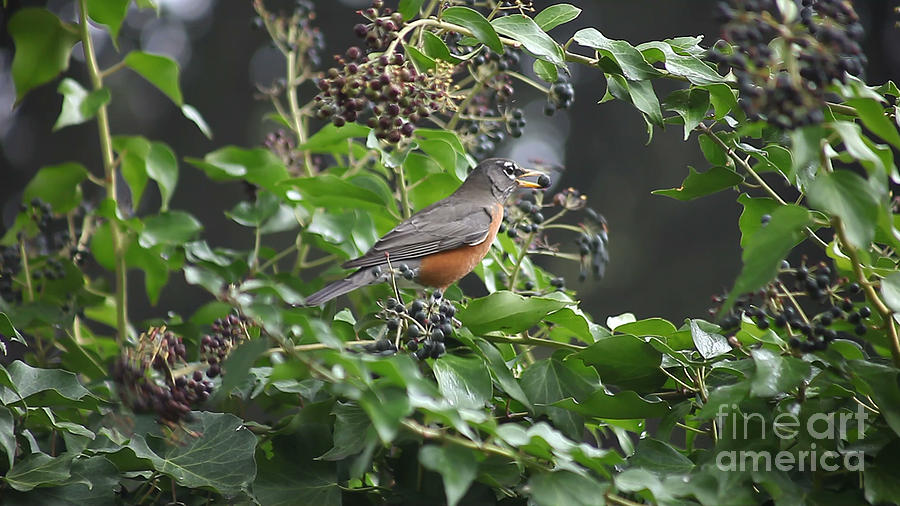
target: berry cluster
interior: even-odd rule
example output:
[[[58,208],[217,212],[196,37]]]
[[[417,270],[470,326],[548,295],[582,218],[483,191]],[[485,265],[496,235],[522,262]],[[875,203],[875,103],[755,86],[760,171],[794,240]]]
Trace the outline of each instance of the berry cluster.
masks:
[[[398,32],[404,24],[403,16],[398,12],[394,12],[389,8],[384,7],[382,0],[373,0],[370,7],[358,13],[364,16],[370,23],[357,23],[354,27],[354,32],[359,38],[364,39],[368,48],[373,51],[379,51],[383,50],[394,40],[398,37]]]
[[[7,302],[18,303],[22,301],[22,295],[21,291],[15,289],[14,278],[21,270],[21,258],[18,245],[0,246],[0,298]]]
[[[576,241],[581,258],[580,263],[579,281],[586,281],[589,267],[595,279],[602,279],[605,274],[605,270],[609,261],[608,240],[608,229],[605,217],[586,207],[587,222],[582,224],[583,232]]]
[[[574,104],[574,87],[564,77],[559,80],[550,87],[548,97],[548,102],[545,106],[544,112],[547,116],[551,116],[559,109],[568,109]]]
[[[350,47],[344,57],[337,57],[337,62],[343,69],[330,68],[317,84],[320,90],[314,101],[315,113],[319,119],[330,119],[337,127],[349,122],[361,122],[374,129],[376,137],[394,143],[412,135],[416,123],[436,112],[448,108],[452,103],[450,92],[452,66],[439,62],[437,68],[426,73],[420,73],[399,53],[384,55],[371,59],[356,47]]]
[[[853,302],[852,298],[861,292],[860,286],[842,277],[833,278],[831,269],[823,262],[811,267],[804,263],[794,268],[786,261],[781,265],[780,274],[787,279],[778,278],[763,289],[738,297],[732,310],[719,322],[724,330],[737,329],[743,316],[750,318],[759,329],[764,330],[772,327],[786,330],[791,348],[803,353],[825,350],[829,343],[839,338],[852,338],[850,333],[863,337],[869,329],[864,322],[872,313],[868,306]],[[801,307],[797,301],[804,298],[814,303]],[[714,296],[713,301],[717,306],[723,302],[723,296]],[[709,314],[717,314],[717,307],[712,307]]]
[[[113,365],[111,375],[118,387],[118,394],[123,403],[136,413],[153,413],[164,423],[173,424],[189,419],[190,411],[196,406],[207,400],[213,387],[211,382],[202,380],[196,371],[191,378],[173,375],[172,367],[178,364],[186,364],[186,350],[182,338],[161,328],[151,328],[140,336],[137,348],[127,348]]]
[[[840,0],[803,0],[798,21],[784,18],[775,0],[732,0],[718,4],[718,13],[723,25],[723,40],[709,53],[709,59],[726,72],[730,69],[734,72],[741,95],[740,105],[750,119],[764,118],[784,130],[822,122],[826,87],[834,81],[845,82],[848,75],[860,75],[866,62],[860,43],[864,34],[857,15],[849,2]],[[775,38],[791,49],[777,55],[772,49]]]
[[[231,351],[248,338],[247,329],[253,323],[245,316],[230,315],[225,318],[217,319],[211,326],[212,333],[202,337],[199,348],[201,361],[205,361],[209,366],[205,374],[210,378],[214,378],[222,373],[221,364]]]
[[[455,306],[448,300],[444,298],[441,291],[436,290],[427,298],[414,300],[407,307],[393,298],[387,299],[383,306],[382,316],[386,321],[387,332],[385,336],[366,348],[370,352],[385,355],[395,354],[398,350],[396,343],[402,343],[405,349],[419,359],[438,358],[446,352],[445,340],[453,336],[455,322],[453,318],[456,311]]]

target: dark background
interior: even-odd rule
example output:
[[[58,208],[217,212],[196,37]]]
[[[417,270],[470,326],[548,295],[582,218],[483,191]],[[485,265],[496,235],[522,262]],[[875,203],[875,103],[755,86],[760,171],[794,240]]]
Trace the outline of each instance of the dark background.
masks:
[[[657,132],[648,146],[644,122],[631,105],[615,102],[596,105],[606,88],[601,72],[572,66],[577,99],[573,108],[546,119],[541,112],[546,99],[517,86],[517,105],[525,109],[529,120],[524,137],[502,143],[497,152],[523,162],[536,157],[566,166],[555,187],[575,186],[589,196],[589,204],[609,218],[611,262],[604,281],[577,283],[577,266],[567,262],[547,266],[567,276],[569,287],[577,288],[586,308],[601,324],[608,316],[630,311],[639,317],[662,316],[677,322],[688,316],[704,316],[711,295],[728,289],[741,268],[737,218],[741,210],[733,194],[724,193],[687,203],[651,195],[651,190],[678,186],[691,165],[704,170],[707,166],[693,137],[684,143],[680,126]],[[283,73],[283,60],[267,43],[266,33],[250,27],[254,13],[249,1],[219,0],[157,0],[161,7],[159,18],[151,11],[131,11],[117,41],[122,55],[133,48],[168,54],[182,64],[181,84],[185,101],[200,110],[216,136],[210,142],[165,96],[135,74],[120,71],[105,81],[114,96],[110,108],[112,134],[140,135],[169,144],[180,158],[201,156],[224,145],[257,146],[276,125],[260,121],[270,104],[254,99],[256,82],[267,84]],[[15,93],[9,71],[14,47],[5,29],[9,14],[25,5],[44,5],[68,21],[76,17],[72,0],[45,2],[9,2],[0,21],[0,231],[13,220],[25,184],[39,167],[76,159],[96,174],[103,173],[95,122],[50,132],[62,105],[56,81],[33,91],[14,109]],[[554,30],[553,35],[562,42],[580,28],[593,26],[612,39],[625,39],[634,44],[676,36],[703,35],[708,47],[719,35],[711,10],[715,2],[696,0],[570,1],[585,10],[577,20]],[[210,183],[200,171],[182,161],[180,182],[171,207],[191,211],[206,226],[203,237],[213,245],[248,248],[253,238],[247,229],[231,224],[221,213],[246,196],[241,186]],[[853,2],[867,29],[866,51],[870,62],[866,77],[871,84],[900,78],[900,30],[895,9],[897,0]],[[130,272],[131,318],[161,317],[170,309],[187,315],[209,297],[174,273],[156,308],[149,305],[144,294],[141,274]],[[368,2],[328,0],[317,2],[317,25],[324,31],[327,45],[322,61],[358,42],[351,27],[362,19],[353,12]],[[109,39],[99,33],[96,43],[102,69],[119,60]],[[68,74],[88,87],[79,44],[75,49]],[[156,209],[158,197],[150,184],[140,214]],[[273,246],[289,244],[291,236],[275,236]],[[663,95],[672,83],[657,83],[657,93]],[[537,10],[554,2],[535,0]],[[312,97],[308,90],[301,103]]]

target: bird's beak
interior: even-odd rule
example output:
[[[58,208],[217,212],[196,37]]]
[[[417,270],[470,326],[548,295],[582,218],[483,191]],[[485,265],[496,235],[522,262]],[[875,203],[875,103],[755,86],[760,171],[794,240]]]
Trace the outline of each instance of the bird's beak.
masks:
[[[519,187],[526,188],[536,188],[538,189],[550,187],[550,181],[547,175],[537,171],[527,171],[515,179]],[[529,177],[533,177],[538,176],[538,182],[534,182],[523,180],[523,178]]]

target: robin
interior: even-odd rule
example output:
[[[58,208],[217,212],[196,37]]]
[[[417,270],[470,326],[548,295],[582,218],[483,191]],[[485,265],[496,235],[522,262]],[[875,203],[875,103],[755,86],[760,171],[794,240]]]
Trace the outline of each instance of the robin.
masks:
[[[485,159],[474,168],[460,187],[451,195],[419,211],[380,238],[369,251],[360,257],[344,263],[342,267],[359,269],[344,279],[333,282],[306,298],[306,306],[319,305],[363,286],[390,280],[390,267],[411,271],[413,280],[422,285],[444,289],[467,274],[482,260],[489,250],[502,222],[505,203],[517,188],[547,188],[551,182],[547,176],[538,172],[522,170],[513,160],[499,158]],[[521,179],[539,175],[537,183]]]

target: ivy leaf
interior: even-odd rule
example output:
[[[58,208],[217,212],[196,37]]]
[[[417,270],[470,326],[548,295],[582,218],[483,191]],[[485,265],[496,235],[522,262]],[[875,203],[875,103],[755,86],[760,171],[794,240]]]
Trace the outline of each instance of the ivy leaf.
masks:
[[[256,474],[254,455],[257,439],[243,424],[242,420],[231,414],[223,413],[194,412],[195,420],[186,426],[197,436],[190,436],[177,445],[169,444],[160,438],[152,437],[148,440],[136,434],[128,445],[137,457],[149,459],[154,469],[173,478],[180,485],[192,488],[210,488],[224,495],[233,495],[245,488],[252,482]]]
[[[337,401],[331,413],[335,416],[333,439],[333,447],[319,458],[323,460],[340,460],[359,453],[368,445],[370,439],[375,436],[371,421],[362,408],[354,403],[346,403]]]
[[[11,69],[16,91],[16,102],[20,101],[28,91],[53,79],[61,72],[68,68],[70,54],[72,47],[80,38],[74,26],[64,23],[50,11],[40,8],[24,8],[19,10],[10,18],[7,26],[16,48]]]
[[[581,437],[584,422],[581,416],[571,411],[553,406],[557,402],[570,397],[580,400],[586,399],[592,391],[592,387],[584,378],[577,374],[560,361],[554,358],[550,358],[537,361],[526,369],[522,374],[520,380],[522,388],[535,407],[535,414],[547,414],[553,422],[555,426],[569,437],[576,439]]]
[[[8,463],[8,467],[12,469],[16,453],[17,445],[15,431],[15,421],[11,411],[4,406],[0,406],[0,445],[7,457]]]
[[[25,344],[25,342],[21,335],[12,323],[9,317],[4,313],[0,311],[0,338],[4,338],[8,340],[14,341]]]
[[[712,68],[696,56],[676,53],[673,47],[665,42],[653,41],[641,44],[636,47],[651,64],[658,61],[663,61],[666,69],[672,74],[686,78],[693,84],[700,86],[718,83],[722,83],[725,79]]]
[[[659,368],[662,361],[662,354],[645,341],[632,335],[625,334],[607,337],[595,342],[585,349],[569,356],[572,359],[580,359],[587,365],[597,370],[603,382],[617,385],[625,389],[635,390],[639,392],[648,392],[653,391],[664,383],[666,377]]]
[[[21,398],[29,407],[52,405],[62,402],[61,399],[67,399],[71,401],[81,401],[86,398],[93,399],[92,394],[79,383],[75,374],[61,369],[45,369],[33,367],[17,359],[6,368],[10,381],[15,387],[15,394],[6,393],[3,397],[4,404],[17,403]]]
[[[492,384],[490,375],[485,363],[479,356],[468,358],[452,355],[447,355],[434,362],[432,367],[439,389],[446,400],[453,406],[463,409],[480,409],[487,405],[492,397]]]
[[[666,474],[680,474],[689,473],[694,467],[693,462],[667,443],[655,439],[647,438],[640,441],[633,456],[628,461],[634,467],[639,467],[655,473]]]
[[[731,351],[731,347],[725,337],[720,334],[701,328],[696,319],[690,321],[690,330],[693,342],[703,358],[707,360],[722,355]]]
[[[715,193],[739,184],[744,180],[743,176],[728,168],[719,166],[714,167],[703,173],[697,172],[693,167],[689,166],[689,173],[680,187],[676,188],[656,190],[652,191],[653,194],[660,195],[683,201],[687,201]]]
[[[587,417],[607,419],[631,419],[663,417],[668,411],[668,405],[662,401],[649,401],[632,391],[623,391],[613,395],[597,389],[589,397],[580,402],[570,397],[554,403],[552,405],[579,413]]]
[[[781,356],[770,350],[763,348],[751,350],[752,359],[757,367],[751,381],[751,394],[758,397],[771,397],[788,392],[799,385],[810,374],[810,363],[791,356]]]
[[[341,493],[334,464],[330,462],[319,462],[312,460],[319,450],[322,443],[327,444],[328,438],[327,426],[314,419],[304,419],[300,416],[297,421],[304,426],[290,436],[277,437],[273,441],[273,456],[267,457],[259,450],[256,459],[258,465],[257,476],[251,487],[257,503],[269,506],[289,506],[299,504],[323,506],[341,506]]]
[[[443,40],[432,32],[424,31],[423,34],[423,48],[426,55],[433,59],[438,59],[452,63],[460,63],[462,60],[452,55],[449,48]]]
[[[419,12],[425,0],[400,0],[397,10],[403,15],[404,20],[409,20],[416,16]]]
[[[536,75],[546,82],[551,83],[555,83],[558,79],[558,68],[554,65],[544,60],[536,59],[533,64],[533,69]]]
[[[130,68],[142,76],[166,95],[179,107],[183,105],[183,100],[179,84],[179,69],[177,63],[169,57],[138,51],[132,51],[124,58],[124,63]]]
[[[811,224],[811,218],[808,209],[798,206],[789,204],[776,208],[771,214],[771,221],[765,226],[760,228],[747,242],[742,252],[743,268],[727,301],[722,310],[727,310],[737,295],[755,290],[773,279],[781,262],[796,244],[802,240],[804,228]]]
[[[608,39],[600,32],[594,28],[585,28],[575,33],[573,37],[574,41],[581,45],[597,50],[600,55],[610,58],[620,67],[625,77],[632,81],[650,80],[663,74],[647,62],[641,52],[626,41]]]
[[[865,126],[874,133],[898,149],[900,149],[900,134],[895,126],[890,121],[886,115],[883,106],[877,101],[870,98],[856,98],[846,101],[846,104],[854,108]]]
[[[560,46],[548,35],[529,17],[519,14],[514,14],[494,19],[491,23],[498,32],[522,43],[525,49],[538,59],[545,60],[560,67],[565,67],[564,55]]]
[[[551,5],[544,9],[534,17],[534,21],[542,30],[546,32],[559,25],[570,22],[578,17],[582,10],[570,4],[556,4]]]
[[[181,245],[192,240],[203,228],[199,221],[190,214],[183,211],[171,211],[148,217],[144,221],[144,228],[139,237],[139,244],[146,249],[158,244]]]
[[[834,216],[838,217],[843,221],[848,240],[856,248],[867,249],[874,238],[880,205],[878,196],[874,194],[871,186],[860,176],[848,170],[838,170],[828,173],[823,173],[817,176],[808,189],[807,196],[811,205],[823,210]]]
[[[700,123],[705,117],[710,105],[709,93],[705,90],[698,88],[692,88],[684,90],[677,90],[669,95],[664,101],[663,106],[667,110],[675,111],[682,119],[684,124],[684,140],[688,139],[691,133]]]
[[[406,391],[391,387],[365,391],[359,401],[360,406],[365,410],[372,422],[380,439],[385,443],[393,441],[397,434],[401,420],[410,414],[412,408]]]
[[[481,339],[476,339],[476,343],[483,356],[488,364],[490,371],[502,389],[511,397],[524,405],[527,409],[532,410],[531,404],[518,382],[504,361],[498,349],[488,342]]]
[[[242,179],[274,192],[278,193],[277,183],[288,178],[287,170],[283,162],[269,150],[261,148],[246,149],[234,146],[227,146],[206,154],[202,159],[187,157],[186,161],[205,172],[210,179],[217,181],[230,181]]]
[[[194,107],[188,104],[182,104],[181,109],[182,113],[186,118],[194,123],[208,139],[212,139],[213,135],[211,129],[199,111]]]
[[[882,160],[865,141],[861,128],[858,124],[846,121],[834,121],[830,125],[840,136],[848,153],[854,158],[860,161],[870,172],[883,172],[886,168]]]
[[[306,143],[302,144],[297,148],[314,153],[341,153],[341,149],[346,149],[347,143],[347,139],[356,138],[366,138],[372,129],[354,122],[348,123],[341,127],[337,127],[330,123],[324,126],[309,138]]]
[[[602,483],[590,477],[570,471],[563,470],[554,472],[543,472],[532,475],[528,483],[528,493],[534,503],[538,506],[557,506],[561,505],[582,506],[592,506],[603,503],[603,495],[609,487],[609,483]]]
[[[448,8],[443,11],[441,17],[444,21],[462,26],[471,31],[478,40],[488,46],[491,50],[502,54],[504,50],[503,46],[494,28],[488,20],[480,13],[470,8],[461,6],[454,6]]]
[[[738,202],[743,205],[743,211],[739,219],[739,227],[742,233],[740,244],[742,248],[746,248],[752,238],[757,232],[763,228],[761,217],[766,214],[770,214],[781,205],[774,200],[769,198],[753,198],[743,192],[738,198]]]
[[[87,169],[82,165],[73,161],[61,164],[41,168],[24,189],[23,201],[28,202],[35,198],[39,198],[51,205],[55,213],[62,214],[69,212],[79,205],[81,201],[81,189],[80,184],[88,175]]]
[[[16,490],[25,492],[40,486],[47,486],[60,484],[66,481],[70,476],[71,456],[52,457],[44,453],[36,452],[28,455],[13,466],[3,478],[9,486]]]
[[[886,305],[895,312],[900,312],[900,272],[894,272],[883,279],[881,283],[880,291]]]
[[[441,474],[447,499],[447,505],[456,506],[465,494],[478,473],[478,454],[468,448],[456,445],[439,446],[433,445],[426,445],[419,450],[419,460],[424,467]]]
[[[458,319],[476,335],[498,330],[508,333],[517,333],[527,329],[538,323],[549,314],[572,303],[544,297],[526,297],[507,291],[497,291],[485,297],[473,300],[463,309],[458,314]]]
[[[60,114],[51,131],[56,131],[70,125],[80,124],[93,118],[101,107],[110,101],[111,96],[109,90],[104,88],[90,92],[86,91],[77,81],[65,77],[58,86],[58,92],[63,95],[63,102]]]
[[[898,370],[895,368],[862,360],[853,360],[848,363],[848,369],[854,376],[854,383],[862,392],[872,397],[889,427],[893,430],[895,434],[900,435],[900,387],[898,387]]]
[[[28,496],[22,498],[26,503],[47,505],[54,504],[77,504],[85,506],[100,506],[114,504],[117,494],[116,490],[119,484],[119,471],[111,461],[101,455],[87,458],[80,458],[73,461],[70,470],[70,477],[63,486],[37,488],[28,492]]]
[[[114,44],[116,44],[118,34],[122,23],[127,14],[130,0],[87,0],[87,11],[90,18],[100,24],[107,26]]]
[[[406,44],[404,44],[403,47],[409,59],[414,65],[416,70],[420,73],[426,73],[436,68],[436,63],[433,58],[424,53],[414,46]]]

